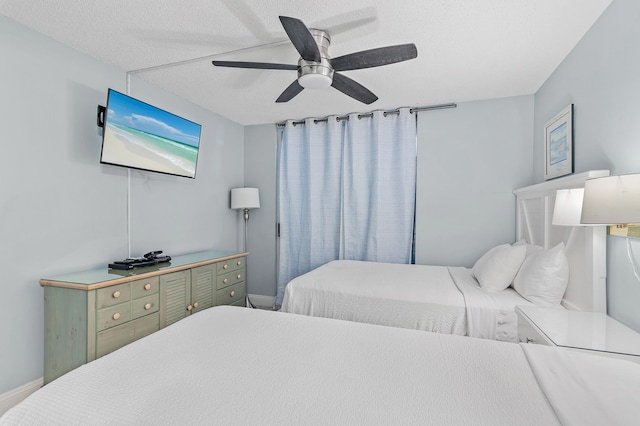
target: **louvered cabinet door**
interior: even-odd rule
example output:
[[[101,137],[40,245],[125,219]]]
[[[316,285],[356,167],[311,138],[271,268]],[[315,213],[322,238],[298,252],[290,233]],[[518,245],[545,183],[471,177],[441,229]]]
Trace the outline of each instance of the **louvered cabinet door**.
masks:
[[[215,294],[216,268],[216,264],[211,264],[191,269],[191,300],[193,307],[192,313],[214,306],[215,302],[214,298]]]
[[[160,327],[163,328],[188,316],[193,308],[191,304],[191,277],[190,270],[184,270],[163,275],[160,276]]]

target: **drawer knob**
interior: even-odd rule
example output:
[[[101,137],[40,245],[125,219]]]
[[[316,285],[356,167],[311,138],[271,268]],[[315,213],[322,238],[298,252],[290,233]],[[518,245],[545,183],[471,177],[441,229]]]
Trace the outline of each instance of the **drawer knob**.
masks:
[[[235,296],[235,292],[233,289],[230,293],[230,297],[234,297]]]
[[[237,279],[241,279],[241,274],[237,274],[236,278],[237,276]]]
[[[151,309],[152,305],[150,303],[146,303],[148,304],[145,304],[144,309],[147,310]]]
[[[224,270],[228,269],[228,265],[226,264],[224,264],[223,267],[223,269],[226,269]]]
[[[151,284],[147,283],[146,285],[145,283],[144,289],[146,290],[150,290],[151,288]]]
[[[226,278],[225,279],[224,277],[223,282],[225,285],[228,281],[228,279]]]
[[[237,260],[237,266],[241,266],[242,264],[243,263],[239,260],[238,262]]]
[[[197,308],[198,306],[198,302],[195,302],[193,305],[194,308]]]
[[[192,305],[188,305],[187,308],[188,311],[190,311],[194,308],[193,307]]]
[[[112,297],[115,298],[119,298],[121,295],[120,291],[115,291],[114,293],[113,291]]]
[[[114,313],[112,317],[114,321],[115,320],[118,320],[120,317],[120,313]]]

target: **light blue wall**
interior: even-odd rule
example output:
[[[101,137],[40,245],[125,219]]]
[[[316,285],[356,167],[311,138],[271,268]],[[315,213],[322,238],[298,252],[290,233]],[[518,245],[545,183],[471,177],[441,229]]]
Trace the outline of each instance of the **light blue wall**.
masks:
[[[276,286],[276,176],[277,130],[275,124],[249,126],[245,127],[245,187],[259,187],[261,208],[250,212],[248,250],[250,254],[248,262],[248,293],[253,294],[275,297]]]
[[[98,164],[101,132],[95,125],[95,105],[104,104],[108,86],[125,93],[127,85],[125,73],[70,49],[0,16],[0,105],[2,153],[0,160],[0,257],[5,275],[0,306],[4,325],[0,326],[0,394],[42,376],[42,290],[37,283],[41,277],[100,266],[127,254],[127,170]],[[616,0],[534,97],[530,96],[461,103],[457,109],[419,113],[419,151],[417,247],[419,263],[471,265],[490,245],[514,240],[513,188],[542,181],[543,123],[569,103],[575,103],[576,171],[607,168],[615,174],[640,172],[640,102],[640,57],[637,53],[640,36],[640,1]],[[203,138],[196,180],[131,171],[131,246],[133,255],[157,248],[173,255],[212,247],[241,249],[241,214],[229,209],[229,188],[253,185],[261,189],[261,209],[251,211],[250,231],[249,293],[275,295],[275,182],[276,128],[271,125],[242,127],[133,77],[130,94],[203,124]],[[640,331],[640,285],[627,258],[626,239],[608,237],[608,293],[610,314]],[[635,253],[640,252],[639,241],[632,241]]]
[[[543,178],[544,139],[543,130],[545,123],[568,104],[574,103],[574,134],[575,172],[581,172],[593,169],[609,169],[612,174],[640,173],[640,38],[640,2],[636,0],[615,0],[535,95],[534,182],[541,182]],[[640,331],[640,281],[634,276],[632,264],[627,255],[627,239],[609,236],[607,240],[607,262],[608,276],[607,283],[608,311],[611,316]],[[635,250],[634,262],[640,265],[640,241],[634,239],[631,243]]]
[[[532,167],[533,95],[461,103],[454,109],[420,112],[418,118],[418,159],[416,225],[416,264],[472,266],[482,254],[495,245],[515,242],[515,204],[513,190],[531,183]]]
[[[3,276],[0,303],[0,394],[41,377],[43,361],[43,290],[38,284],[38,279],[63,273],[104,266],[110,261],[127,256],[127,169],[99,164],[102,131],[96,126],[96,106],[106,102],[106,90],[110,87],[125,93],[127,85],[125,72],[104,64],[32,31],[0,15],[0,138],[2,150],[0,157],[0,261]],[[131,172],[131,242],[133,255],[158,248],[172,255],[211,247],[237,249],[239,221],[228,205],[228,188],[243,185],[243,127],[134,78],[131,83],[131,94],[204,125],[196,180],[172,177],[145,172]]]
[[[201,142],[195,180],[132,170],[131,225],[132,255],[141,255],[152,250],[163,250],[169,254],[180,254],[216,248],[241,249],[238,245],[238,222],[235,211],[230,209],[228,201],[231,188],[243,185],[244,127],[230,121],[174,95],[159,90],[156,86],[139,79],[132,79],[130,95],[189,119],[202,125]]]
[[[471,266],[489,247],[506,242],[513,242],[515,235],[515,202],[512,190],[532,183],[533,95],[462,103],[455,109],[422,112],[418,113],[418,161],[416,245],[416,262],[423,264],[460,265]],[[258,186],[261,191],[261,209],[252,211],[250,222],[250,260],[249,281],[250,292],[270,296],[275,295],[276,257],[276,240],[274,232],[276,221],[275,195],[277,135],[274,125],[249,126],[245,130],[245,181],[247,186]]]

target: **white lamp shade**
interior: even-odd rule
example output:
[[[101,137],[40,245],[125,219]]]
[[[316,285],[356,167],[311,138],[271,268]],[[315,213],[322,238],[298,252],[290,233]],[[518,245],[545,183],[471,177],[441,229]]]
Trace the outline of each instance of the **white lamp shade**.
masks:
[[[629,224],[640,224],[640,174],[630,174],[629,175],[613,176],[586,180],[581,220],[582,224],[602,224],[606,225]]]
[[[556,192],[555,203],[552,221],[552,225],[565,226],[581,226],[581,216],[583,201],[584,188],[575,188],[573,189],[561,189]]]
[[[231,209],[255,209],[260,207],[259,194],[259,190],[256,188],[235,188],[231,190]]]

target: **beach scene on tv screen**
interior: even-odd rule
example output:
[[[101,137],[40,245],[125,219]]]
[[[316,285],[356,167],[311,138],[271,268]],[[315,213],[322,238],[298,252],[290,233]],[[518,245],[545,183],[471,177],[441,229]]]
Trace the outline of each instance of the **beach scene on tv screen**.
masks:
[[[201,127],[202,126],[112,90],[109,95],[107,114],[105,122],[101,162],[195,178]]]

